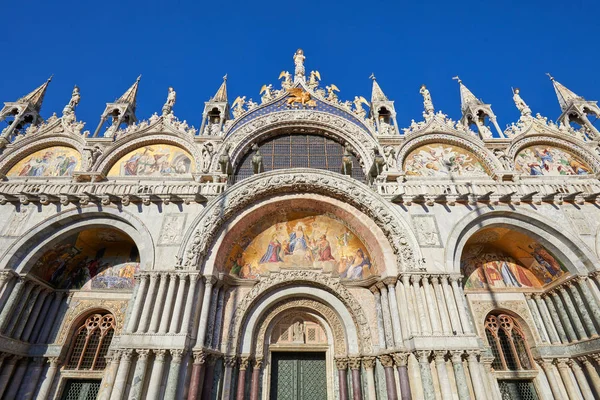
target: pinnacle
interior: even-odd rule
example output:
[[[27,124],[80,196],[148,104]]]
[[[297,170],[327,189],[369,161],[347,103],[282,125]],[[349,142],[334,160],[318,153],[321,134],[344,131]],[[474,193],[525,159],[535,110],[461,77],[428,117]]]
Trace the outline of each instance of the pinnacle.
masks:
[[[141,75],[138,76],[138,77],[131,87],[119,98],[114,103],[130,104],[135,111],[136,105],[136,100],[139,83],[141,79]]]
[[[28,103],[38,112],[40,111],[42,104],[48,85],[51,81],[53,76],[49,76],[51,77],[45,82],[37,88],[33,90],[33,91],[17,100],[17,102],[22,103]]]
[[[566,111],[567,108],[571,105],[573,101],[580,100],[585,100],[584,98],[578,95],[554,79],[554,77],[547,73],[553,85],[562,111]]]
[[[227,73],[223,78],[223,82],[216,93],[212,100],[212,101],[219,102],[227,102],[227,84],[226,86],[227,78]]]
[[[374,74],[371,74],[370,78],[372,79],[373,83],[372,90],[371,103],[379,101],[388,101],[388,99],[383,92],[376,80]]]

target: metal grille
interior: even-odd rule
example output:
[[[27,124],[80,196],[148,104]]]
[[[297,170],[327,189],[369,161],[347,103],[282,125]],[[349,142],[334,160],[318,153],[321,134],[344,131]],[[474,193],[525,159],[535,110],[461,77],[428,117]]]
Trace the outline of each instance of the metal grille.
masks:
[[[502,398],[502,400],[539,400],[536,392],[535,387],[532,381],[510,380],[501,380],[498,382]]]
[[[329,138],[323,136],[313,135],[289,134],[268,139],[258,145],[263,161],[264,171],[293,168],[310,168],[326,170],[341,173],[342,159],[344,152],[343,145]],[[252,159],[254,153],[250,150],[242,159],[234,175],[234,183],[253,175]],[[365,176],[358,160],[353,154],[352,176],[360,181],[365,181]]]
[[[529,370],[534,369],[529,358],[528,353],[526,346],[525,339],[517,332],[513,330],[512,337],[516,349],[518,357],[522,368]]]
[[[498,336],[502,350],[507,366],[509,370],[516,370],[518,369],[508,337],[503,329],[498,331]]]
[[[72,369],[76,368],[82,355],[82,354],[87,336],[87,331],[81,328],[76,336],[72,350],[71,356],[66,366],[67,369]]]
[[[97,398],[101,384],[101,380],[73,380],[69,379],[66,383],[65,389],[63,393],[62,400],[94,400]]]
[[[501,357],[500,353],[499,353],[496,340],[490,331],[486,329],[486,336],[492,352],[494,359],[492,363],[492,367],[496,370],[501,370],[503,369]]]
[[[325,353],[273,353],[272,358],[271,393],[271,399],[284,400],[321,400],[327,398],[327,376],[325,362]]]
[[[93,314],[86,319],[83,325],[79,327],[75,336],[68,360],[65,366],[66,369],[89,370],[103,370],[106,366],[106,362],[105,358],[114,333],[115,322],[112,314]]]

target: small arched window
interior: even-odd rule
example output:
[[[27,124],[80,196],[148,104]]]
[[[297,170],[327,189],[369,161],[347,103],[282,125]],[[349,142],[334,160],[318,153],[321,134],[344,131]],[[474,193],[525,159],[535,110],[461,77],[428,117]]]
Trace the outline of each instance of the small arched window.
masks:
[[[532,356],[524,334],[522,330],[514,318],[505,314],[500,314],[496,315],[490,315],[486,318],[485,325],[486,336],[495,358],[492,364],[493,368],[497,370],[529,370],[534,369]]]
[[[103,370],[106,366],[106,362],[105,358],[113,336],[115,327],[115,319],[113,315],[109,313],[104,314],[96,313],[88,317],[85,321],[75,332],[71,347],[65,368],[75,370]]]

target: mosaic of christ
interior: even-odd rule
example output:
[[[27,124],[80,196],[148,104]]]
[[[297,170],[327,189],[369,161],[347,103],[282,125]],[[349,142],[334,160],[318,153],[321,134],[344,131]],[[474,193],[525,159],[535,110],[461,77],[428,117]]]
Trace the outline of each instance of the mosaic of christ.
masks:
[[[485,175],[486,171],[483,165],[474,154],[462,148],[456,146],[444,144],[432,144],[419,147],[411,152],[407,157],[404,166],[407,175],[428,176],[446,176],[451,173],[455,175]]]
[[[566,268],[553,254],[542,245],[525,234],[504,228],[487,228],[479,232],[470,239],[465,246],[461,259],[461,270],[466,278],[465,289],[539,288],[558,279],[567,273]]]
[[[515,160],[515,166],[516,170],[533,176],[544,175],[554,176],[567,175],[587,175],[593,172],[589,166],[577,157],[564,150],[555,147],[538,145],[530,147],[520,151]]]
[[[291,214],[284,221],[278,222],[258,232],[252,232],[252,228],[242,236],[235,246],[228,260],[228,269],[231,274],[240,278],[257,279],[261,274],[284,269],[315,269],[330,273],[343,279],[362,279],[378,273],[365,246],[355,234],[342,223],[328,216],[318,215],[299,218]]]

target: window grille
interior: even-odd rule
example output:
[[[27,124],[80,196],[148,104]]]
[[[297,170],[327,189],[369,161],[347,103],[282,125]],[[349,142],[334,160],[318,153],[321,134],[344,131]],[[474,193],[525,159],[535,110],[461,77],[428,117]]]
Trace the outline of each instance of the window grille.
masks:
[[[491,366],[497,370],[529,370],[534,369],[531,353],[522,330],[516,321],[511,317],[505,314],[489,315],[486,319],[485,325],[486,337],[491,348],[495,358]]]
[[[503,400],[539,400],[533,382],[529,380],[499,380],[499,387]]]
[[[101,380],[81,380],[69,379],[66,383],[62,398],[62,400],[95,400],[99,393],[101,382]]]
[[[114,333],[115,323],[114,317],[110,314],[93,314],[87,318],[83,324],[76,330],[68,359],[64,368],[78,370],[103,370],[106,366],[106,362],[105,357],[107,353]]]
[[[344,146],[330,138],[317,135],[287,134],[268,139],[258,145],[263,161],[264,171],[292,168],[312,168],[341,173]],[[234,183],[253,175],[252,158],[255,152],[249,151],[241,160],[234,175]],[[352,154],[352,177],[360,181],[365,182],[364,173],[359,162],[356,157]]]

